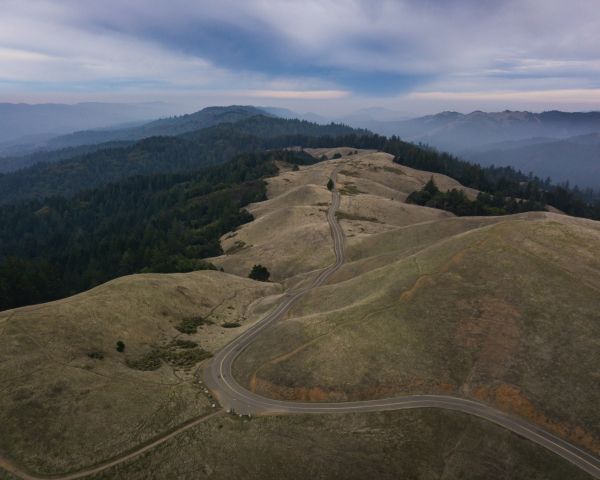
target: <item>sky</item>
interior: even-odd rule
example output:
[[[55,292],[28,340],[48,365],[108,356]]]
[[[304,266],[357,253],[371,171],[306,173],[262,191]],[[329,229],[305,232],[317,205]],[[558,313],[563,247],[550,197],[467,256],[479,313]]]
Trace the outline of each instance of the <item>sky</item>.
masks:
[[[586,111],[600,109],[600,7],[598,0],[309,0],[0,0],[0,101],[28,103],[98,101],[124,102],[165,101],[190,112],[207,105],[246,104],[278,106],[328,115],[343,115],[362,108],[382,107],[415,115],[450,110],[456,111],[522,109],[537,111],[553,109]]]

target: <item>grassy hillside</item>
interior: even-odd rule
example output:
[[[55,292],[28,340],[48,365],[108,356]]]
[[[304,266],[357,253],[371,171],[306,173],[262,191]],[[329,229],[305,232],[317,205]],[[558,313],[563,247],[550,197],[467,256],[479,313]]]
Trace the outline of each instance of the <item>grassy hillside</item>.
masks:
[[[341,221],[347,236],[350,262],[330,280],[330,284],[312,292],[293,309],[288,320],[260,336],[254,344],[243,352],[236,364],[238,377],[254,390],[268,396],[313,400],[364,399],[406,393],[450,393],[482,400],[529,419],[593,451],[600,452],[600,419],[594,406],[600,402],[596,372],[600,369],[598,312],[600,308],[600,223],[547,213],[534,213],[503,217],[434,219],[424,210],[422,220],[392,228],[380,228],[385,216],[374,217],[372,204],[386,205],[367,192],[347,195],[358,208]]]
[[[95,476],[94,480],[119,478],[136,479],[221,479],[242,478],[264,480],[287,478],[292,480],[341,478],[361,480],[365,478],[419,480],[451,480],[462,478],[533,480],[586,479],[590,478],[556,456],[512,434],[484,421],[458,413],[429,410],[417,410],[377,414],[304,416],[255,418],[250,421],[227,417],[215,419],[192,430],[144,456]]]
[[[257,318],[256,312],[262,309],[256,300],[279,291],[277,286],[212,271],[184,274],[127,276],[79,295],[51,303],[2,312],[0,316],[0,377],[2,388],[0,399],[0,452],[39,472],[60,472],[91,464],[122,452],[189,419],[212,411],[211,400],[198,383],[197,369],[205,358]],[[222,328],[226,322],[241,324],[239,328]],[[126,345],[123,353],[116,350],[118,340]]]

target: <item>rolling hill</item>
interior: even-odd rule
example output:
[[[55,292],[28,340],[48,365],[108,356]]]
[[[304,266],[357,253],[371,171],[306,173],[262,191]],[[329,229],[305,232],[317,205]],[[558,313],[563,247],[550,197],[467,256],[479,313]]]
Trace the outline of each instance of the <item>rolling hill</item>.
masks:
[[[276,161],[280,174],[266,179],[266,200],[247,206],[254,219],[221,236],[223,254],[206,260],[225,270],[182,274],[126,276],[65,300],[0,313],[3,391],[0,395],[3,415],[0,452],[32,471],[56,474],[98,464],[114,456],[116,464],[90,478],[228,478],[243,474],[249,478],[364,477],[365,471],[379,478],[449,478],[481,476],[488,478],[588,478],[583,472],[541,447],[481,419],[456,412],[426,408],[399,412],[246,418],[224,414],[186,428],[188,422],[216,408],[199,379],[208,357],[285,300],[284,291],[302,291],[334,258],[326,212],[332,197],[325,184],[335,169],[341,198],[337,216],[345,237],[347,260],[324,285],[308,291],[283,320],[262,331],[234,363],[235,378],[248,388],[269,398],[318,402],[376,398],[409,393],[442,393],[480,401],[528,420],[596,455],[600,453],[597,376],[599,370],[597,313],[600,284],[600,223],[542,211],[496,217],[457,217],[446,211],[405,203],[407,196],[433,178],[441,190],[457,189],[472,197],[478,194],[447,176],[399,165],[389,153],[351,148],[307,149],[317,159],[328,158],[312,165]],[[121,454],[179,427],[181,432],[140,457],[119,460]],[[274,282],[262,283],[245,278],[253,264],[266,265]],[[122,353],[114,348],[119,339],[127,346]]]

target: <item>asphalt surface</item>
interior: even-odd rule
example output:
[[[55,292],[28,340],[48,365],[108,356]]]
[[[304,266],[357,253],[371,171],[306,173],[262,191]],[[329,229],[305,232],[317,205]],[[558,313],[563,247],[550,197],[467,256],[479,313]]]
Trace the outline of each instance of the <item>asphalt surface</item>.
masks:
[[[287,293],[279,305],[270,313],[230,343],[215,355],[205,371],[205,383],[225,409],[240,414],[258,415],[271,414],[314,414],[385,411],[420,408],[438,408],[462,412],[488,420],[548,449],[600,480],[600,459],[555,435],[521,418],[507,414],[482,403],[458,397],[438,395],[412,395],[364,401],[331,403],[317,403],[282,401],[263,397],[252,392],[237,383],[232,373],[233,364],[237,357],[268,327],[284,317],[292,307],[297,302],[310,290],[324,284],[345,262],[344,235],[335,215],[340,203],[340,194],[335,188],[332,192],[332,200],[327,216],[331,231],[336,258],[335,263],[323,270],[309,286],[298,291]],[[336,181],[338,167],[333,171],[331,178]]]

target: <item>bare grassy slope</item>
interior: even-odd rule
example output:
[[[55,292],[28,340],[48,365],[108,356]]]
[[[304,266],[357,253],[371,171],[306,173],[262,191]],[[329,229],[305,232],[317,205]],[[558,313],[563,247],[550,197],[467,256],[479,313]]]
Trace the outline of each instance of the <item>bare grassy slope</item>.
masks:
[[[254,390],[269,396],[311,400],[363,399],[406,393],[450,393],[479,399],[530,419],[596,452],[600,452],[600,417],[596,407],[600,402],[600,320],[600,224],[549,213],[535,213],[509,217],[478,219],[441,219],[359,238],[350,238],[348,249],[351,261],[327,285],[312,292],[291,312],[290,319],[263,335],[237,361],[238,376]]]
[[[351,149],[313,150],[314,156],[342,154],[341,158],[283,174],[269,181],[270,200],[253,207],[259,225],[262,219],[283,211],[283,218],[295,219],[290,209],[304,209],[303,202],[319,202],[329,173],[336,167],[342,200],[338,217],[346,234],[348,263],[325,286],[314,291],[291,312],[290,319],[258,339],[237,361],[238,374],[253,390],[276,397],[315,400],[363,399],[402,393],[450,393],[476,398],[526,417],[593,450],[600,451],[600,419],[594,407],[600,403],[600,356],[598,346],[600,335],[600,223],[542,212],[503,217],[457,218],[441,211],[402,203],[410,192],[421,187],[432,175],[393,164],[391,156],[375,152],[350,153]],[[291,266],[291,275],[302,262],[301,250],[286,247],[285,254],[266,257],[275,265]],[[284,219],[281,229],[262,240],[275,245],[288,234]],[[442,188],[461,188],[454,180],[441,176],[433,176]],[[316,251],[323,243],[310,244]]]
[[[404,200],[412,191],[422,188],[432,174],[411,169],[393,164],[391,155],[379,152],[358,150],[356,154],[348,155],[353,149],[341,148],[337,149],[314,149],[308,151],[318,157],[324,154],[330,158],[336,153],[345,154],[341,159],[333,159],[295,170],[282,168],[279,176],[268,179],[268,200],[252,205],[247,209],[256,217],[254,221],[223,237],[221,242],[226,255],[210,260],[230,272],[245,277],[255,263],[261,263],[268,267],[275,281],[284,281],[288,286],[296,283],[307,273],[324,267],[333,262],[334,258],[326,212],[331,196],[326,187],[327,182],[334,169],[338,168],[338,182],[343,194],[340,218],[348,236],[366,234],[389,230],[398,226],[453,216],[447,212],[404,204]],[[441,188],[463,188],[455,181],[442,175],[433,174]]]
[[[86,466],[135,446],[147,439],[211,409],[210,401],[193,378],[198,362],[191,361],[187,368],[165,364],[155,371],[141,371],[127,367],[126,360],[139,360],[155,346],[168,346],[175,340],[195,341],[203,350],[214,351],[244,327],[233,329],[221,328],[222,322],[233,321],[247,325],[257,318],[256,312],[264,308],[256,300],[278,291],[276,286],[211,271],[186,274],[158,275],[139,275],[120,278],[82,294],[60,301],[3,312],[0,316],[0,451],[37,471],[68,471],[80,466]],[[195,334],[182,334],[175,327],[184,319],[199,315],[214,323],[201,326]],[[125,353],[117,352],[115,346],[118,339],[125,343]],[[174,348],[173,353],[198,350]]]
[[[161,480],[165,479],[196,480],[201,479],[226,480],[239,478],[260,480],[351,479],[453,480],[457,479],[516,480],[583,480],[589,477],[557,456],[488,422],[458,413],[424,409],[420,410],[366,414],[272,417],[254,418],[250,421],[227,417],[215,419],[199,426],[142,457],[107,471],[93,479]]]

